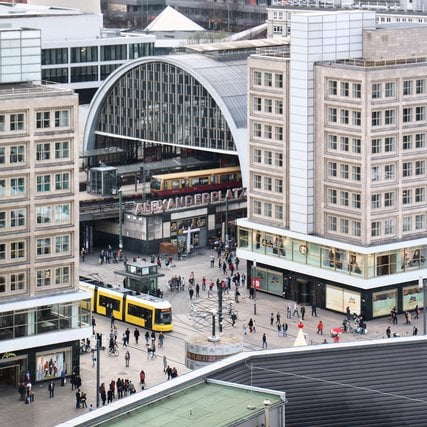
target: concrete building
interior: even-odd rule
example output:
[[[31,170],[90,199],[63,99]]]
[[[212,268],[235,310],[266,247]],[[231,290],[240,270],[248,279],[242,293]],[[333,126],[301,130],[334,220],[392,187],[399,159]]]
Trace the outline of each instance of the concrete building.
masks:
[[[40,31],[28,29],[10,29],[0,31],[0,60],[2,64],[0,79],[0,349],[0,382],[16,386],[23,380],[25,372],[29,371],[31,382],[59,378],[63,370],[71,371],[79,366],[79,340],[90,335],[90,310],[81,307],[81,303],[91,296],[78,290],[78,264],[79,208],[76,196],[78,189],[78,97],[72,90],[40,84]]]
[[[427,26],[410,24],[388,26],[376,25],[375,11],[306,12],[291,14],[291,32],[289,55],[257,54],[249,59],[248,98],[249,159],[248,218],[239,221],[239,256],[252,261],[249,273],[265,291],[287,296],[303,304],[314,304],[344,313],[348,307],[367,318],[388,315],[391,309],[410,310],[424,302],[418,284],[420,276],[425,276],[426,242],[426,123],[427,77],[426,46]]]
[[[0,26],[7,27],[38,28],[41,33],[41,58],[42,80],[67,84],[81,95],[81,102],[88,102],[93,94],[109,74],[121,65],[129,60],[152,55],[154,50],[154,36],[122,33],[118,30],[104,30],[102,14],[83,12],[78,9],[63,8],[25,4],[0,4]]]

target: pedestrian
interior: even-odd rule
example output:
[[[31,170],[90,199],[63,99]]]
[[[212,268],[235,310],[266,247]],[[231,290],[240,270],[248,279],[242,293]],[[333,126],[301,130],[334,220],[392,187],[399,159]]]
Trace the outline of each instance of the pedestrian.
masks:
[[[80,254],[81,256],[82,262],[85,262],[86,253],[86,249],[83,247],[81,250]]]
[[[107,404],[112,403],[113,401],[113,392],[110,388],[107,392]]]
[[[317,317],[317,308],[316,304],[313,303],[311,308],[312,310],[311,315]]]
[[[347,320],[350,320],[351,316],[351,311],[349,306],[346,307],[346,312]]]
[[[81,401],[81,396],[80,389],[78,389],[75,395],[76,399],[76,409],[80,409]]]
[[[388,326],[386,330],[386,334],[387,338],[390,338],[391,336],[391,330],[389,326]]]
[[[270,315],[270,326],[273,326],[274,320],[274,315],[272,312]]]
[[[262,349],[267,349],[267,340],[265,332],[262,337]]]
[[[128,327],[125,332],[126,338],[126,344],[128,345],[130,342],[130,331]]]
[[[214,264],[215,260],[214,255],[211,255],[210,258],[210,268],[214,268]]]
[[[92,366],[93,368],[95,365],[96,361],[96,357],[95,348],[92,348],[91,350]]]
[[[318,322],[317,329],[317,334],[323,335],[323,331],[324,325],[323,327],[323,323],[321,320]]]
[[[414,319],[419,319],[419,308],[418,304],[417,304],[414,310]]]
[[[253,320],[251,317],[248,323],[249,328],[249,332],[252,333],[253,331]]]
[[[417,327],[414,326],[413,328],[413,332],[412,335],[415,336],[416,336],[418,331]]]
[[[164,354],[163,359],[163,372],[166,373],[166,370],[168,365],[166,356]]]
[[[304,320],[305,312],[306,310],[304,306],[301,306],[300,310],[301,314],[301,320]]]
[[[142,390],[144,390],[145,386],[145,374],[144,370],[141,370],[140,373],[140,385]]]
[[[130,353],[128,349],[125,354],[125,366],[128,367],[129,367],[130,357]]]
[[[291,307],[288,303],[287,310],[287,318],[291,318],[292,316],[292,312]]]
[[[287,337],[288,324],[287,323],[283,323],[282,326],[282,332],[284,337]]]
[[[166,369],[167,379],[168,380],[170,380],[172,376],[172,368],[168,365]]]
[[[92,322],[91,320],[92,326],[92,332],[94,336],[95,334],[96,321],[94,317],[92,317]]]
[[[150,345],[149,344],[149,342],[150,336],[148,331],[146,331],[145,336],[146,346]]]
[[[164,336],[163,332],[160,332],[158,338],[159,349],[160,348],[162,348],[164,343]]]
[[[126,347],[127,347],[127,337],[126,333],[123,333],[122,338],[122,342],[123,348]]]
[[[247,335],[247,324],[246,319],[242,324],[242,330],[244,335]]]
[[[235,323],[237,319],[237,316],[235,312],[232,312],[231,316],[232,324],[233,328],[235,325]]]
[[[115,314],[111,313],[111,328],[114,328],[115,324],[115,320],[114,315]]]
[[[54,393],[55,385],[53,381],[51,380],[48,386],[49,394],[49,398],[54,398]]]
[[[279,312],[277,312],[276,317],[276,324],[279,324],[280,326],[281,322],[281,316]]]
[[[140,333],[138,329],[136,328],[135,327],[134,333],[135,343],[138,344]]]
[[[240,261],[238,257],[236,257],[235,260],[236,271],[238,271]]]
[[[292,315],[293,318],[296,314],[299,319],[299,308],[297,303],[294,304],[294,309]]]
[[[200,287],[198,283],[196,285],[196,297],[197,297],[201,296],[199,295],[200,289]]]
[[[190,300],[192,300],[194,292],[192,288],[190,286],[189,293]]]

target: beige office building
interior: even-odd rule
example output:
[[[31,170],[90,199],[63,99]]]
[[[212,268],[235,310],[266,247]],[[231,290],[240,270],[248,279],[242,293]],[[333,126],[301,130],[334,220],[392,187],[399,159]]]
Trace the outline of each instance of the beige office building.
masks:
[[[0,50],[1,62],[9,65],[1,68],[0,101],[0,359],[1,382],[16,386],[28,370],[32,382],[59,377],[65,369],[69,375],[79,364],[79,341],[90,334],[90,311],[81,308],[81,302],[89,296],[78,291],[79,234],[78,177],[78,96],[70,89],[40,84],[40,33],[36,30],[10,29],[0,33],[3,42]]]
[[[418,280],[426,275],[427,239],[426,210],[427,54],[427,26],[406,24],[389,26],[376,24],[375,12],[346,11],[336,12],[317,11],[291,14],[290,53],[253,55],[249,60],[248,93],[249,169],[248,218],[239,221],[239,255],[253,262],[249,272],[264,291],[286,296],[303,304],[313,304],[343,313],[348,308],[369,318],[389,314],[391,309],[410,310],[424,303]]]

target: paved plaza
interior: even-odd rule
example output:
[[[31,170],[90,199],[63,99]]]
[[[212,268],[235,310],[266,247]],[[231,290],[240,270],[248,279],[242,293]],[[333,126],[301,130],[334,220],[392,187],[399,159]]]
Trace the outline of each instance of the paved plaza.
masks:
[[[133,336],[134,326],[116,321],[118,331],[119,357],[108,356],[106,351],[101,352],[100,363],[100,383],[104,382],[107,387],[111,380],[119,378],[129,379],[134,383],[138,392],[142,392],[139,386],[139,372],[144,369],[146,376],[146,388],[168,380],[163,371],[163,357],[166,356],[169,365],[176,368],[180,376],[189,371],[185,366],[185,338],[196,333],[209,334],[211,330],[210,323],[198,314],[215,307],[216,293],[209,300],[207,290],[200,290],[200,297],[190,301],[188,290],[171,292],[167,287],[168,280],[175,275],[180,275],[188,279],[190,273],[194,272],[196,283],[200,283],[204,275],[209,283],[209,279],[225,278],[216,261],[214,269],[210,267],[210,257],[213,252],[207,249],[180,261],[174,261],[171,267],[162,266],[160,271],[166,276],[159,278],[159,285],[164,293],[164,297],[172,303],[174,331],[166,335],[164,347],[157,349],[157,358],[147,359],[144,336],[145,330],[140,329],[141,335],[137,346]],[[256,308],[256,315],[254,315],[254,301],[250,299],[246,289],[241,289],[241,302],[235,306],[238,312],[238,319],[234,328],[226,315],[222,332],[232,331],[243,336],[245,351],[256,351],[262,348],[262,335],[266,333],[268,349],[291,347],[294,343],[297,333],[299,318],[286,319],[286,308],[289,304],[293,307],[294,302],[260,292],[257,293]],[[54,398],[49,398],[47,384],[34,385],[35,397],[34,403],[27,405],[20,401],[18,391],[12,388],[0,388],[0,396],[1,400],[0,413],[3,425],[49,427],[77,416],[88,409],[75,409],[75,394],[69,382],[62,388],[57,380]],[[304,323],[304,329],[309,344],[319,344],[326,338],[328,342],[332,342],[330,330],[341,325],[344,315],[317,309],[318,318],[311,315],[311,308],[307,307]],[[388,317],[367,322],[368,334],[363,336],[343,333],[340,341],[349,342],[357,340],[383,338],[388,325],[393,331],[403,336],[412,335],[414,325],[418,328],[419,334],[423,332],[422,318],[413,320],[411,325],[406,326],[404,316],[400,314],[398,325],[391,325]],[[98,252],[87,256],[85,262],[80,264],[80,274],[100,279],[115,286],[119,286],[124,277],[114,273],[125,268],[122,264],[98,264]],[[91,354],[81,354],[81,373],[82,383],[81,390],[88,394],[87,404],[96,407],[96,368],[92,366]],[[270,314],[280,312],[282,322],[288,322],[288,337],[279,336],[275,324],[270,325]],[[96,315],[96,331],[103,334],[103,344],[107,345],[110,328],[109,319]],[[130,344],[128,348],[131,356],[129,367],[125,367],[124,351],[120,338],[128,325],[131,332]],[[250,319],[255,320],[256,332],[244,335],[242,325]],[[324,336],[316,333],[319,319],[324,323]],[[230,295],[224,295],[224,307],[234,299],[234,293],[230,291]],[[238,269],[242,273],[246,271],[246,263],[241,261]],[[138,254],[126,254],[130,257]]]

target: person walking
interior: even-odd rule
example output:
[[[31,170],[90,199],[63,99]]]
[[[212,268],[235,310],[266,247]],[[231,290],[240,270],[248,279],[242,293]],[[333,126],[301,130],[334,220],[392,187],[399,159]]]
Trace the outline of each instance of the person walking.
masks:
[[[390,338],[391,336],[391,330],[389,326],[386,328],[386,334],[387,338]]]
[[[123,348],[126,347],[127,347],[127,337],[126,333],[123,333],[122,338],[122,344]]]
[[[54,393],[55,385],[53,381],[51,380],[48,386],[49,394],[49,398],[54,398]]]
[[[288,303],[287,310],[287,318],[291,318],[292,316],[292,312],[291,307]]]
[[[323,335],[323,331],[324,325],[323,327],[323,323],[321,320],[318,322],[317,329],[317,334]]]
[[[164,336],[163,332],[160,332],[158,338],[159,348],[162,348],[164,343]]]
[[[299,308],[297,303],[295,303],[294,308],[292,315],[293,318],[296,314],[299,319]]]
[[[262,349],[267,349],[267,340],[265,332],[262,337]]]
[[[413,328],[413,332],[412,335],[415,336],[417,335],[418,331],[417,327],[414,326]]]
[[[301,314],[301,320],[304,320],[305,312],[306,310],[304,306],[301,306],[300,310]]]
[[[140,373],[140,385],[142,390],[144,390],[145,386],[145,374],[144,370],[141,370]]]
[[[129,367],[130,357],[130,353],[128,349],[125,354],[125,366],[128,367]]]
[[[317,317],[317,305],[313,303],[311,308],[312,312],[311,310],[311,315]]]
[[[274,315],[272,312],[270,315],[270,326],[273,326],[274,320]]]
[[[168,366],[167,359],[165,355],[163,357],[163,372],[166,373],[166,370]]]
[[[282,329],[283,337],[287,337],[288,325],[287,323],[283,323],[282,325]]]
[[[134,333],[135,343],[138,344],[140,333],[138,329],[136,328],[135,327]]]

